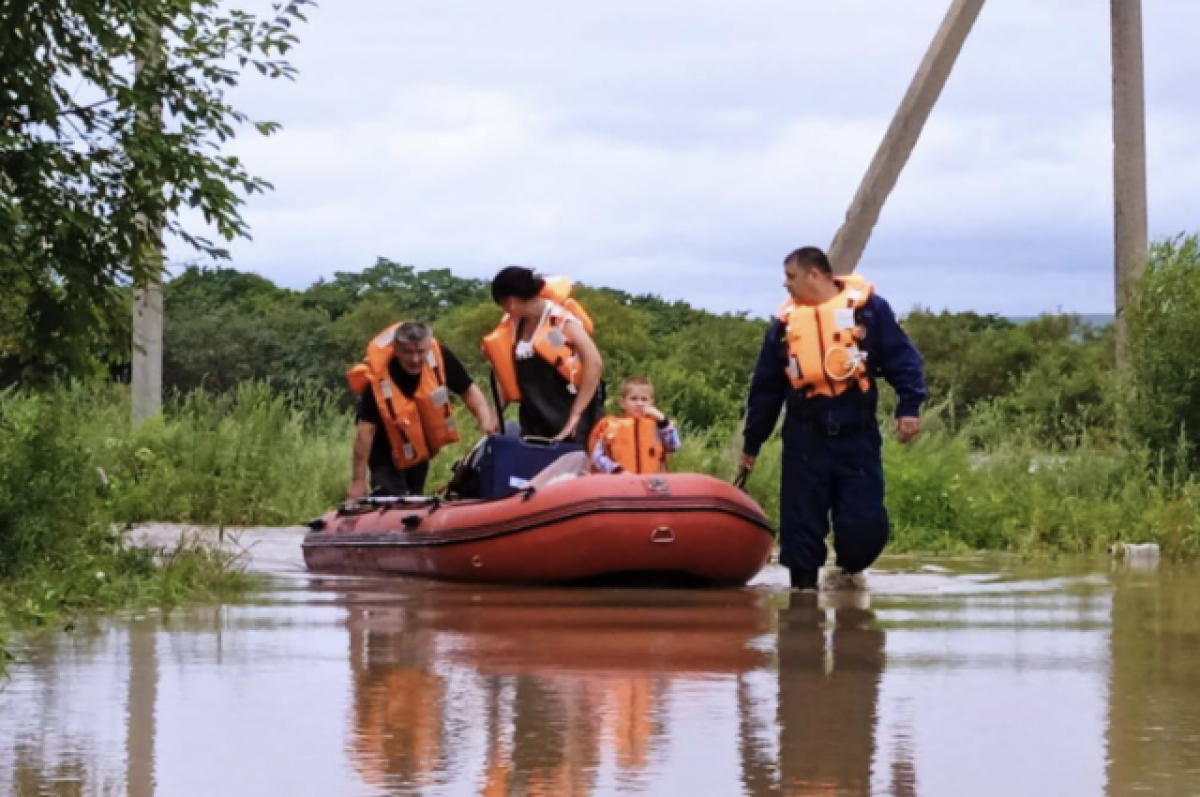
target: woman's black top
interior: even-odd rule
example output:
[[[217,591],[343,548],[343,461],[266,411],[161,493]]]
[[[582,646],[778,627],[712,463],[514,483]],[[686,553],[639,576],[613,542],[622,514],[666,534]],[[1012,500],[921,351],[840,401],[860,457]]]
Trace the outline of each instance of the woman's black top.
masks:
[[[553,437],[559,433],[566,424],[576,396],[569,391],[567,382],[554,366],[538,355],[523,359],[515,359],[515,371],[521,398],[518,418],[522,436]],[[595,397],[583,414],[573,439],[585,446],[592,429],[602,416],[603,406],[603,389],[598,389]],[[522,330],[518,326],[517,341]]]

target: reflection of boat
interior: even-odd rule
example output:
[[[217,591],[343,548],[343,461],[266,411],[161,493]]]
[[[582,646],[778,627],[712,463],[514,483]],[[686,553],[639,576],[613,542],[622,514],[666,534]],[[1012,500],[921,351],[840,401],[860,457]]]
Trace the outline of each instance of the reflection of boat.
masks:
[[[755,590],[601,590],[473,587],[468,585],[314,579],[318,587],[344,593],[352,680],[350,755],[369,788],[390,794],[459,793],[449,781],[467,771],[474,778],[469,792],[486,797],[554,797],[596,794],[602,765],[609,761],[624,784],[654,778],[654,766],[668,750],[674,684],[720,689],[733,676],[769,667],[773,611],[770,596]]]
[[[724,482],[699,474],[670,474],[657,476],[632,475],[578,478],[540,488],[530,488],[503,500],[442,502],[432,498],[394,499],[385,503],[369,501],[330,512],[313,524],[314,531],[305,538],[303,549],[308,569],[318,572],[375,575],[402,575],[485,583],[558,583],[587,580],[627,579],[721,585],[743,585],[765,565],[773,542],[772,531],[759,506],[747,494]]]
[[[534,673],[543,675],[656,673],[677,676],[688,674],[736,674],[763,666],[768,656],[753,644],[755,639],[769,631],[769,617],[761,595],[751,591],[722,592],[684,591],[666,593],[650,591],[581,593],[576,598],[567,590],[539,594],[535,592],[476,595],[457,606],[447,600],[442,603],[447,612],[436,621],[446,635],[445,657],[490,674]]]

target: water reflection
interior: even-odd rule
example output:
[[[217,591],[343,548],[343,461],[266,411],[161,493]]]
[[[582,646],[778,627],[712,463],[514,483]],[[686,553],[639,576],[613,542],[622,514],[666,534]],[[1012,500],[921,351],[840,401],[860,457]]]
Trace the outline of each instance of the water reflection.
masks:
[[[751,644],[768,631],[771,617],[763,596],[752,592],[702,593],[435,589],[420,595],[381,594],[356,601],[348,608],[354,690],[353,753],[365,781],[390,793],[418,792],[437,784],[438,773],[453,769],[437,750],[470,748],[472,734],[481,727],[486,736],[476,782],[484,795],[582,795],[594,793],[604,769],[617,782],[635,782],[664,744],[669,725],[666,716],[671,682],[732,676],[766,664],[769,654]],[[458,709],[482,707],[484,722],[454,722]],[[450,705],[446,680],[453,680],[455,706]]]
[[[126,739],[126,784],[128,797],[149,797],[155,793],[154,777],[156,717],[158,678],[157,625],[142,618],[129,622],[129,675],[127,689],[128,699]]]
[[[1200,605],[1193,598],[1200,581],[1195,569],[1065,576],[1057,574],[940,576],[941,594],[908,573],[904,591],[863,596],[810,596],[769,589],[703,593],[480,588],[316,580],[278,587],[250,604],[191,608],[166,617],[106,621],[75,633],[31,639],[0,698],[0,793],[23,795],[94,794],[484,795],[743,794],[755,797],[801,795],[1200,794]]]
[[[790,593],[644,593],[451,591],[397,602],[385,594],[356,602],[348,609],[354,679],[354,757],[368,784],[391,793],[418,793],[437,784],[437,775],[453,769],[441,750],[471,748],[471,733],[481,726],[486,738],[477,778],[480,793],[487,795],[587,795],[612,784],[639,785],[659,775],[671,739],[720,729],[672,727],[670,714],[673,701],[718,702],[723,693],[733,693],[737,759],[730,762],[744,792],[751,795],[830,793],[870,793],[879,684],[884,667],[884,635],[864,595],[834,600]],[[894,793],[912,793],[915,783],[910,759],[895,765]],[[483,706],[484,722],[451,728],[456,709]],[[462,667],[469,677],[458,677],[450,664]],[[449,678],[458,707],[450,705]]]
[[[1194,569],[1167,568],[1159,572],[1121,568],[1114,574],[1115,591],[1112,612],[1112,666],[1108,728],[1108,795],[1194,795],[1200,792],[1200,675],[1196,672],[1200,659],[1200,605],[1195,587],[1199,580]]]
[[[820,607],[812,594],[794,594],[779,614],[777,726],[780,734],[780,794],[867,794],[870,790],[879,686],[884,663],[885,634],[875,623],[875,614],[863,605]]]

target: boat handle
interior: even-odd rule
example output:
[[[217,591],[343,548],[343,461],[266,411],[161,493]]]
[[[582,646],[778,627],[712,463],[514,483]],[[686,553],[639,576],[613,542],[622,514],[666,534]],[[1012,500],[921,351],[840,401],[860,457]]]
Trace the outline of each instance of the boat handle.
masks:
[[[673,530],[669,527],[663,526],[654,529],[651,534],[650,542],[662,544],[672,543],[676,540]]]
[[[532,436],[525,436],[521,438],[522,442],[532,447],[545,448],[549,448],[554,446],[556,441],[551,438],[531,435]]]

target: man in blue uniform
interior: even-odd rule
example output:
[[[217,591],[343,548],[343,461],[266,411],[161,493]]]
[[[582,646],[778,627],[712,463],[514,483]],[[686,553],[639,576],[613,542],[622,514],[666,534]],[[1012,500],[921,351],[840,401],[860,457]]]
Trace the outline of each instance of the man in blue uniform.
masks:
[[[870,566],[884,549],[888,536],[880,432],[876,417],[878,394],[876,379],[882,376],[897,393],[895,433],[904,444],[920,432],[919,410],[927,396],[922,359],[898,323],[890,306],[858,277],[835,277],[825,253],[813,246],[793,251],[783,262],[790,300],[767,332],[752,379],[745,423],[742,468],[749,471],[785,405],[781,499],[781,563],[789,568],[794,589],[815,589],[827,555],[825,540],[832,524],[837,562],[846,574],[855,575]]]

